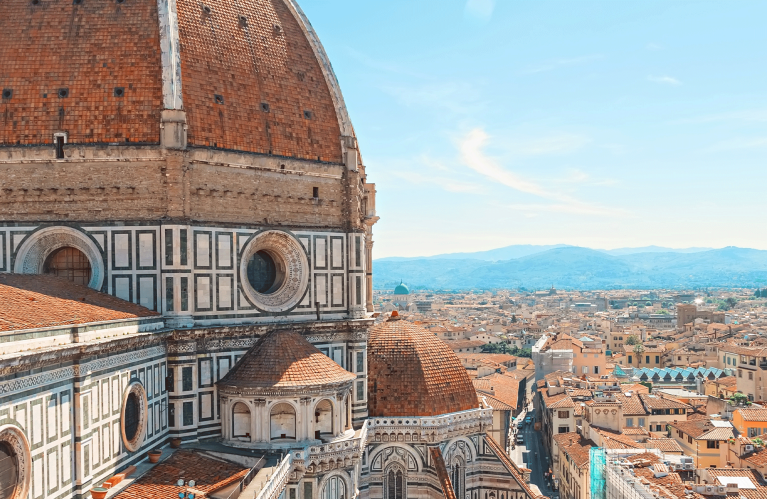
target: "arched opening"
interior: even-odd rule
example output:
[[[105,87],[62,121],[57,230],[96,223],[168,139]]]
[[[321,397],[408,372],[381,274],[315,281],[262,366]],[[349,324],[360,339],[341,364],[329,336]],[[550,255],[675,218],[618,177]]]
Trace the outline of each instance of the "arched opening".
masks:
[[[140,404],[136,393],[130,392],[125,403],[124,428],[125,436],[127,440],[132,441],[136,438],[140,421]]]
[[[465,466],[462,459],[458,457],[454,457],[450,472],[451,474],[451,480],[456,497],[460,498],[464,497],[465,481]]]
[[[76,248],[70,247],[62,247],[51,253],[46,259],[43,268],[44,274],[54,275],[83,286],[88,286],[91,278],[92,271],[90,262],[85,254]]]
[[[276,254],[270,251],[264,250],[260,250],[253,254],[248,263],[247,270],[247,275],[249,283],[256,292],[263,294],[271,294],[277,291],[283,285],[285,274],[285,265],[282,259]]]
[[[249,438],[251,429],[251,415],[250,410],[246,404],[238,401],[233,408],[233,426],[232,424],[233,431],[232,436],[235,438]]]
[[[284,403],[280,403],[273,407],[270,414],[270,440],[281,439],[295,439],[296,435],[295,431],[296,427],[296,414],[294,409],[290,404]]]
[[[346,499],[346,485],[343,479],[339,476],[331,476],[326,483],[321,493],[321,499]]]
[[[333,408],[332,403],[326,399],[318,403],[315,408],[315,438],[320,439],[323,437],[332,437],[333,433]]]
[[[11,446],[4,442],[0,442],[0,499],[10,499],[14,497],[19,480],[18,471],[18,460],[16,455]]]
[[[395,465],[389,468],[384,477],[384,499],[406,499],[406,478],[404,469],[399,466]]]

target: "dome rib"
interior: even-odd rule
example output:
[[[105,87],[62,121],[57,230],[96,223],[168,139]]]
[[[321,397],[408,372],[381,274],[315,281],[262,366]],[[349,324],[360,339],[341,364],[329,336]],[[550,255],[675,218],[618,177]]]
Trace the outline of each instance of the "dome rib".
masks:
[[[434,335],[423,328],[407,321],[393,318],[386,322],[371,328],[368,341],[369,395],[368,411],[371,417],[402,417],[433,416],[472,409],[479,406],[475,390],[464,368],[453,351]]]
[[[296,389],[350,382],[357,377],[344,369],[321,352],[298,333],[285,330],[270,332],[261,337],[258,341],[217,385],[250,389]]]

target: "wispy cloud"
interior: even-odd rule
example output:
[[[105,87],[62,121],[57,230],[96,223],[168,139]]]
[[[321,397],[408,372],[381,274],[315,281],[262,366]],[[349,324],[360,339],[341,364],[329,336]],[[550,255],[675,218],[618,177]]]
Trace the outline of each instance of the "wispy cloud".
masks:
[[[513,156],[529,156],[548,155],[565,154],[573,152],[581,148],[592,140],[588,137],[581,134],[563,133],[542,137],[526,137],[519,139],[506,141],[502,147],[506,150]]]
[[[646,45],[646,49],[649,50],[662,50],[663,48],[660,44],[654,43],[651,42]]]
[[[492,17],[495,5],[495,0],[467,0],[465,7],[465,14],[469,17],[483,21],[489,21]]]
[[[676,86],[682,85],[682,82],[676,78],[669,76],[653,76],[651,75],[647,77],[647,80],[652,82]]]
[[[598,54],[593,55],[589,55],[572,58],[554,60],[546,62],[526,68],[521,71],[522,74],[531,74],[555,70],[556,69],[561,67],[574,66],[601,59],[605,56]]]
[[[520,206],[534,207],[539,211],[566,211],[574,213],[608,216],[614,215],[618,213],[601,206],[581,201],[571,196],[523,177],[503,167],[493,158],[488,156],[484,151],[489,139],[488,135],[481,127],[472,130],[459,140],[457,145],[459,150],[461,160],[464,165],[494,182],[527,194],[553,201],[553,203],[546,203]]]
[[[415,171],[391,171],[389,174],[411,184],[427,184],[436,186],[446,191],[456,193],[464,193],[475,194],[483,192],[485,189],[477,183],[462,180],[442,175],[428,175]]]

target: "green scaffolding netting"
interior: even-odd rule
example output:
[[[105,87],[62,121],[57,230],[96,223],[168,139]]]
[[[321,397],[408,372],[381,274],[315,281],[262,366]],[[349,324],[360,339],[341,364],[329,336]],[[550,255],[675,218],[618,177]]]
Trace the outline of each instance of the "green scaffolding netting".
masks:
[[[589,452],[590,462],[590,499],[605,499],[606,497],[605,479],[606,453],[604,448],[592,447]]]

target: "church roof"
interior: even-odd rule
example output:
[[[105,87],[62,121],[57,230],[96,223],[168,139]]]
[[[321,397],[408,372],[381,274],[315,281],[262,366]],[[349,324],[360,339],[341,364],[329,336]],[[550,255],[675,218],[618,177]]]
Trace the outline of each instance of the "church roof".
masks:
[[[218,384],[239,388],[299,388],[348,382],[357,378],[355,374],[348,372],[321,352],[298,333],[290,330],[280,330],[267,333],[251,348]]]
[[[5,0],[0,18],[0,66],[3,70],[3,114],[14,117],[0,122],[0,145],[35,145],[52,143],[55,131],[68,131],[67,144],[156,144],[160,142],[160,114],[163,109],[185,109],[189,145],[342,163],[341,136],[353,134],[336,78],[316,34],[294,0],[244,0],[240,2],[177,0],[175,20],[159,9],[156,0],[134,0],[123,2],[52,0]]]
[[[127,319],[159,316],[159,314],[143,307],[68,281],[64,279],[46,275],[4,274],[0,275],[0,331],[6,331],[32,329]]]
[[[454,352],[433,334],[421,327],[397,317],[393,317],[387,321],[371,328],[368,340],[368,385],[369,393],[368,410],[371,417],[392,416],[433,416],[472,409],[479,407],[477,395],[465,369]]]
[[[401,282],[400,284],[396,286],[394,291],[394,295],[409,295],[410,293],[409,289],[407,285],[405,285]]]

